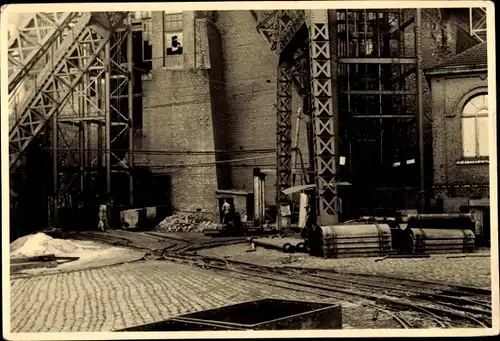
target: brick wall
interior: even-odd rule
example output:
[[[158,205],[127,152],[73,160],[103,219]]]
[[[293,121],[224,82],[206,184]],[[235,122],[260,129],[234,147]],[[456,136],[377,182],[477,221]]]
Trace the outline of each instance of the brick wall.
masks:
[[[143,126],[143,149],[148,150],[173,151],[214,151],[213,127],[211,113],[209,79],[208,70],[171,70],[153,69],[153,78],[144,97]],[[215,191],[217,186],[216,173],[214,163],[215,157],[212,153],[197,155],[180,154],[172,155],[158,155],[150,154],[147,161],[155,173],[166,172],[172,176],[172,203],[174,208],[184,210],[194,210],[199,207],[209,211],[213,209]],[[212,163],[202,167],[200,163]],[[199,164],[195,168],[187,165]],[[166,167],[159,166],[171,165]]]
[[[464,47],[462,42],[456,41],[460,30],[468,30],[468,9],[441,9],[441,14],[435,9],[422,9],[421,42],[421,47],[422,65],[423,69],[427,69],[439,64],[457,53],[457,46]],[[426,187],[430,189],[433,184],[433,159],[434,155],[433,148],[433,140],[435,136],[432,131],[433,123],[431,118],[433,109],[431,90],[428,83],[425,80],[422,85],[423,89],[424,134],[424,141],[425,177]],[[410,25],[405,31],[405,50],[407,56],[414,56],[414,25]],[[407,78],[409,84],[414,84],[414,75]]]
[[[156,154],[148,154],[147,162],[153,172],[170,174],[172,181],[172,204],[174,209],[185,211],[194,211],[200,207],[203,211],[216,212],[215,190],[218,186],[214,149],[219,147],[214,138],[214,127],[210,68],[196,68],[195,29],[195,13],[185,13],[183,44],[185,51],[183,69],[174,70],[163,68],[163,53],[162,12],[153,13],[153,33],[152,37],[153,53],[153,61],[152,80],[145,82],[143,90],[144,97],[142,149],[147,150],[175,151],[180,153],[166,155]],[[209,153],[186,153],[189,151],[204,151]]]
[[[209,52],[209,62],[210,70],[209,74],[210,80],[211,105],[213,122],[214,142],[215,149],[219,151],[231,149],[227,138],[228,132],[228,127],[227,123],[228,113],[227,101],[225,88],[224,59],[221,43],[221,36],[218,28],[210,19],[205,19],[201,22],[200,29],[206,27],[206,34]],[[230,165],[226,163],[219,163],[217,166],[217,176],[219,185],[218,189],[230,189],[232,186]],[[217,162],[221,162],[229,159],[230,155],[226,153],[219,152],[215,154]]]
[[[219,187],[252,191],[252,167],[259,167],[270,172],[266,180],[266,201],[268,205],[275,205],[275,177],[276,157],[273,151],[269,154],[257,153],[250,150],[276,150],[276,75],[277,59],[262,36],[256,31],[254,19],[249,11],[221,11],[214,14],[185,15],[186,27],[194,27],[191,39],[187,30],[184,36],[184,47],[189,59],[185,59],[185,65],[194,63],[199,70],[161,70],[162,49],[156,48],[161,39],[154,34],[153,53],[154,60],[153,80],[145,84],[144,115],[144,149],[178,150],[181,146],[186,149],[198,150],[202,147],[209,149],[226,149],[239,151],[230,155],[218,154],[210,156],[190,156],[191,160],[222,161],[229,159],[247,159],[231,163],[231,167],[220,167],[200,172],[187,169],[171,171],[174,186],[180,186],[179,190],[173,189],[175,205],[187,205],[190,199],[180,199],[185,196],[198,197],[197,191],[187,194],[188,184],[183,185],[182,177],[189,178],[189,172],[201,178],[189,184],[216,181]],[[463,28],[467,27],[465,12],[458,11],[446,13],[438,25],[434,24],[438,15],[429,10],[422,17],[422,45],[423,67],[430,67],[456,53],[457,24]],[[431,184],[433,139],[432,132],[432,106],[429,86],[424,83],[425,142],[428,183]],[[306,168],[308,159],[305,123],[300,132],[299,148],[302,150]],[[292,134],[295,134],[296,112],[301,103],[300,97],[294,92],[292,108]],[[407,54],[411,56],[413,31],[411,26],[407,31]],[[212,189],[207,191],[199,202],[213,202]],[[177,155],[161,158],[170,162],[188,159]],[[161,30],[158,19],[154,20],[153,30]],[[203,122],[207,124],[200,130],[195,122]],[[158,166],[158,156],[149,160]],[[169,115],[176,120],[164,119]],[[189,49],[196,49],[194,55]]]
[[[434,167],[433,178],[435,185],[487,185],[489,181],[489,164],[457,164],[463,157],[462,146],[461,110],[467,99],[477,93],[487,90],[487,83],[486,72],[469,74],[441,76],[434,76],[432,80],[433,138],[433,161]],[[462,190],[458,193],[451,193],[451,191],[436,191],[436,195],[469,197],[475,195],[483,197],[488,196],[487,190],[472,189]]]
[[[263,37],[256,31],[256,22],[249,11],[219,11],[216,23],[221,33],[228,112],[228,144],[230,150],[253,150],[276,149],[276,70],[278,60]],[[268,154],[245,152],[233,154],[232,158],[237,159],[266,156],[262,158],[238,162],[233,165],[248,165],[248,167],[234,166],[231,171],[231,177],[233,188],[239,190],[252,191],[252,166],[259,166],[263,169],[273,170],[266,178],[266,205],[275,205],[276,191],[275,187],[276,179],[274,170],[276,167],[276,157],[275,152]],[[294,92],[292,110],[292,131],[294,135],[295,127],[296,113],[301,101],[300,97]],[[305,123],[302,127],[299,147],[301,148],[306,164],[308,159],[306,140]]]

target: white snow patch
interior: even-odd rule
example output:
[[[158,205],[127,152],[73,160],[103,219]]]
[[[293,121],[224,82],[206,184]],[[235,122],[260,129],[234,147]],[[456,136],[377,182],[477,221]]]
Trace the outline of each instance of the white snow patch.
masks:
[[[31,257],[52,254],[59,256],[84,257],[91,254],[95,254],[96,251],[103,251],[110,248],[103,245],[99,245],[89,241],[78,241],[53,238],[43,233],[37,233],[22,237],[10,244],[10,258]]]

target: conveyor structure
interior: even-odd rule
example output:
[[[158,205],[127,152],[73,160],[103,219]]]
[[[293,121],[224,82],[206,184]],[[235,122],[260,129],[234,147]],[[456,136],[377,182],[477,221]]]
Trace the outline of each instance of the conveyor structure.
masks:
[[[84,193],[94,177],[100,192],[107,193],[111,191],[111,170],[128,174],[130,181],[129,193],[132,193],[132,182],[133,147],[131,130],[133,126],[132,103],[133,76],[131,19],[126,12],[72,12],[68,13],[33,13],[25,16],[17,32],[12,32],[8,42],[9,108],[9,162],[11,174],[23,172],[26,161],[25,155],[30,145],[43,135],[44,142],[50,141],[49,153],[52,157],[53,188],[52,199],[52,213],[57,213],[65,198],[72,192]],[[124,153],[113,152],[118,149],[129,151]],[[92,146],[92,141],[97,141],[97,146]]]

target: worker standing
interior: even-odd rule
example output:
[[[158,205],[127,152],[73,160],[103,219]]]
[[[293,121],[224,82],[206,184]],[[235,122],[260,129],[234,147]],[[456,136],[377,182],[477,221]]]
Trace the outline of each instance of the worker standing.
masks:
[[[305,242],[307,242],[310,236],[313,225],[312,214],[311,206],[309,204],[305,207],[306,209],[306,214],[305,225],[301,230],[301,237],[307,241]]]
[[[109,228],[108,223],[108,216],[107,203],[104,203],[99,206],[98,218],[99,218],[98,228],[102,231],[104,232]]]
[[[222,222],[223,224],[227,224],[229,221],[230,216],[231,212],[231,207],[229,203],[225,200],[224,201],[222,207],[222,215],[223,219]]]

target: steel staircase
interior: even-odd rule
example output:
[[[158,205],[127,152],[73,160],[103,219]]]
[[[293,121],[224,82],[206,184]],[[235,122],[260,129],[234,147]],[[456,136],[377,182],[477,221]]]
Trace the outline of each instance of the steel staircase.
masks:
[[[13,51],[8,60],[14,63],[9,75],[9,88],[12,92],[9,101],[9,107],[15,98],[15,92],[22,88],[25,92],[17,106],[17,114],[9,117],[10,122],[9,141],[9,164],[11,169],[17,165],[20,157],[30,143],[44,127],[46,123],[64,104],[75,87],[92,65],[109,40],[113,30],[122,23],[128,12],[110,13],[91,13],[66,13],[56,18],[54,26],[42,30],[45,34],[37,32],[39,46],[19,49],[17,54]],[[22,29],[16,37],[12,38],[12,50],[26,39],[33,42],[35,34],[27,35],[28,29]],[[29,29],[33,24],[33,17],[25,21]],[[34,83],[27,76],[30,72],[34,73],[33,77]],[[41,70],[36,70],[37,64],[42,64]],[[86,49],[86,53],[81,52]]]
[[[72,13],[34,13],[24,20],[19,29],[9,40],[8,49],[8,64],[9,94],[13,91],[19,83],[32,69],[36,64],[43,60],[42,56],[47,53],[52,44],[57,43],[61,33],[70,28],[77,18],[78,13],[70,12]]]

